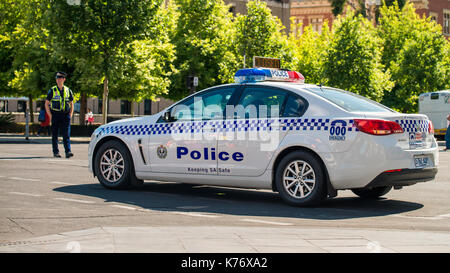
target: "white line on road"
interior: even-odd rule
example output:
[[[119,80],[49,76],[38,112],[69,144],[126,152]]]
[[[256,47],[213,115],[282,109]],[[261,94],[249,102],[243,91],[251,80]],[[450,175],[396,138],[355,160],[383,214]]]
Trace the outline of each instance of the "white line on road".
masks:
[[[40,197],[44,195],[34,194],[29,193],[15,192],[9,192],[10,194],[21,195],[25,196]]]
[[[26,178],[18,177],[6,177],[13,180],[27,181],[31,181],[36,182],[41,181],[37,179]]]
[[[89,201],[76,199],[66,198],[54,198],[54,200],[67,201],[71,202],[75,202],[89,204],[93,204],[96,202],[92,201]]]
[[[112,205],[112,207],[120,208],[124,209],[133,210],[137,210],[137,208],[133,207],[126,206],[120,205]]]
[[[252,219],[242,219],[239,221],[249,222],[265,224],[278,225],[286,226],[290,225],[294,225],[290,223],[276,222],[268,221]]]
[[[74,185],[74,184],[62,182],[54,181],[49,183],[52,183],[50,184],[64,185]]]
[[[173,212],[171,213],[182,215],[197,217],[203,217],[212,218],[216,218],[220,216],[215,215],[210,215],[198,213],[190,212]]]
[[[401,218],[418,219],[435,220],[441,220],[450,218],[450,214],[446,214],[435,216],[413,216],[403,215],[399,214],[401,215],[394,215],[392,216]]]
[[[9,179],[14,180],[23,180],[23,178],[19,177],[8,177]]]

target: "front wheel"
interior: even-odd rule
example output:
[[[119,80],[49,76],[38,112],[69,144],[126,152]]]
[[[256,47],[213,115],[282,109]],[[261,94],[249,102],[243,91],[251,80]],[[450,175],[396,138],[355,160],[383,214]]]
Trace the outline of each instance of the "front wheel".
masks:
[[[276,170],[276,180],[275,182],[280,195],[284,201],[293,206],[307,206],[316,205],[326,197],[325,178],[322,166],[317,158],[309,153],[302,151],[297,151],[289,154],[284,158],[281,161]]]
[[[132,158],[127,148],[123,144],[118,141],[112,140],[104,143],[99,149],[95,156],[94,164],[95,172],[99,181],[104,187],[112,189],[119,189],[128,188],[141,185],[143,181],[136,178]]]
[[[379,198],[380,197],[388,193],[392,188],[392,186],[384,186],[380,187],[377,187],[369,189],[353,189],[352,192],[362,198],[373,199]]]

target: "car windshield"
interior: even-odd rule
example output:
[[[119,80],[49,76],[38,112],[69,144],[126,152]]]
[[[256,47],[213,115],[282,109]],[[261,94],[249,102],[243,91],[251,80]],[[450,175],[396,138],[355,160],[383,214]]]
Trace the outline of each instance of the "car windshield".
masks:
[[[349,112],[396,112],[391,109],[381,104],[364,97],[347,91],[326,87],[312,87],[306,89],[318,95],[339,106]]]

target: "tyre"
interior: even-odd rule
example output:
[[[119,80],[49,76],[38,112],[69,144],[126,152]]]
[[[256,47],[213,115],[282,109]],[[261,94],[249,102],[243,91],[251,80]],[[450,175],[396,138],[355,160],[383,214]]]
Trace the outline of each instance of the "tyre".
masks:
[[[310,206],[315,205],[326,198],[326,181],[323,168],[318,159],[310,153],[303,151],[297,151],[290,153],[281,160],[277,167],[276,172],[275,181],[277,189],[282,199],[290,205],[295,206]]]
[[[362,198],[373,199],[379,198],[380,197],[388,193],[392,188],[392,186],[381,186],[383,187],[378,187],[370,189],[352,189],[352,192]]]
[[[132,158],[126,146],[120,142],[115,140],[111,140],[106,142],[100,147],[95,156],[94,164],[95,172],[100,183],[105,187],[111,189],[121,189],[135,187],[142,185],[143,181],[136,178]]]

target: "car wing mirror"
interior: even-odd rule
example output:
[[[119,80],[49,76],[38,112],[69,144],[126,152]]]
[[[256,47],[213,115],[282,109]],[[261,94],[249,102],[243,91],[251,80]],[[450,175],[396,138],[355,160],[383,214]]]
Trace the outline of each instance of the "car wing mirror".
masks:
[[[172,115],[170,110],[169,110],[165,112],[164,111],[163,118],[164,120],[168,122],[176,121],[175,120],[175,119]]]

